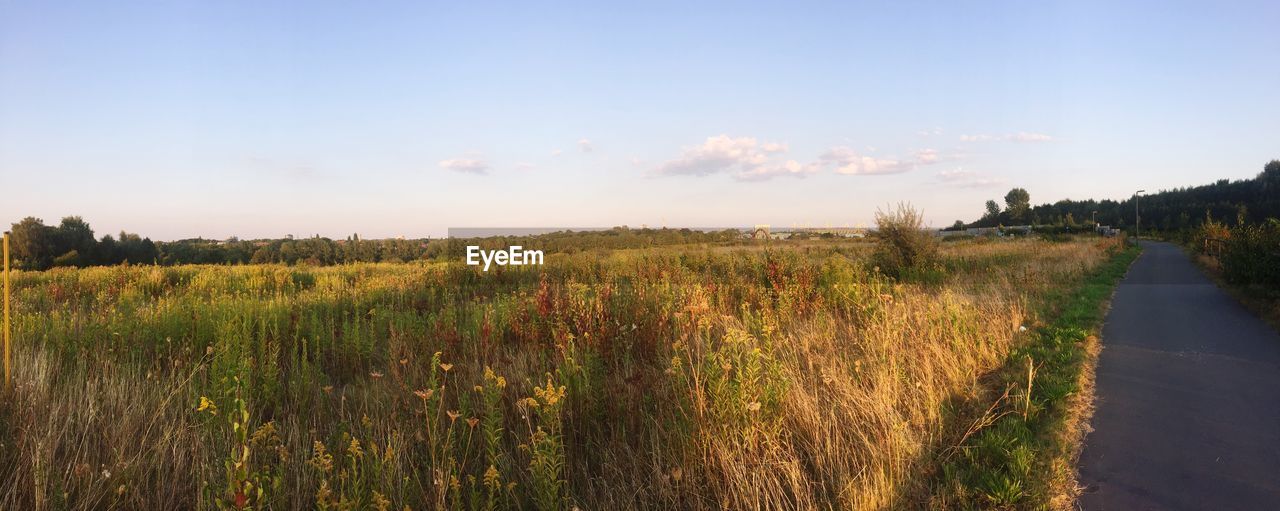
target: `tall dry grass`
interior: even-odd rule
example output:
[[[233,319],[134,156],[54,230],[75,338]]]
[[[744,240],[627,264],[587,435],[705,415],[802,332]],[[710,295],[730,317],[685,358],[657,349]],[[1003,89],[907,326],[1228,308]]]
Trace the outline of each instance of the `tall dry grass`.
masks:
[[[18,385],[5,402],[0,461],[0,506],[7,509],[258,508],[480,509],[795,508],[891,509],[927,506],[937,462],[964,431],[966,410],[982,406],[982,376],[1001,364],[1044,296],[1100,263],[1108,249],[1091,241],[1056,243],[1021,241],[945,243],[941,250],[941,278],[891,280],[872,271],[862,248],[840,244],[757,250],[667,249],[551,257],[541,270],[481,273],[451,265],[364,265],[319,269],[256,267],[102,268],[18,275]]]

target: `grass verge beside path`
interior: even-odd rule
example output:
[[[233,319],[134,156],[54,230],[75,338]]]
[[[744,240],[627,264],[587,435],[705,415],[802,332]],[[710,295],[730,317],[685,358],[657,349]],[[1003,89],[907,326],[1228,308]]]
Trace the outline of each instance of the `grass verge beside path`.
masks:
[[[1078,284],[1049,299],[1041,317],[1053,319],[1048,324],[1034,327],[1026,344],[1012,352],[1004,365],[991,376],[989,388],[996,392],[990,408],[978,418],[954,447],[943,454],[941,479],[932,506],[950,509],[1070,509],[1078,493],[1075,466],[1092,411],[1093,372],[1100,346],[1096,335],[1104,318],[1107,305],[1115,287],[1141,251],[1136,245],[1123,249]]]
[[[1255,285],[1238,285],[1227,282],[1223,275],[1221,265],[1217,258],[1197,251],[1195,247],[1184,244],[1180,246],[1192,259],[1197,265],[1217,286],[1225,291],[1247,309],[1267,322],[1274,329],[1280,332],[1280,290],[1275,290]]]

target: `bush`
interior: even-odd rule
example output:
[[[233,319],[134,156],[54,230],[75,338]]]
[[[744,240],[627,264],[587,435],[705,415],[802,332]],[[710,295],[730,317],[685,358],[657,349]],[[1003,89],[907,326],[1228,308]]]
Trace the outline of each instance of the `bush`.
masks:
[[[901,278],[907,274],[936,267],[939,261],[939,241],[934,235],[924,229],[922,212],[916,210],[909,204],[899,203],[895,208],[887,211],[877,210],[876,214],[877,232],[877,244],[873,259],[882,272],[893,277]]]
[[[1280,220],[1270,219],[1267,223],[1259,225],[1247,225],[1238,227],[1232,231],[1220,260],[1226,281],[1237,284],[1257,285],[1280,293]]]
[[[1203,252],[1209,252],[1208,240],[1226,240],[1231,238],[1231,230],[1224,224],[1209,217],[1203,223],[1191,231],[1188,241],[1196,250]]]

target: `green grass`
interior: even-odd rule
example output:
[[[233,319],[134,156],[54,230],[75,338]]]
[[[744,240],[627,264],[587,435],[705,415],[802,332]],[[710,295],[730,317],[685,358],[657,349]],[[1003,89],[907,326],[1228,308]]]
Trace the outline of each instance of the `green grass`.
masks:
[[[978,418],[958,448],[949,452],[942,466],[941,487],[935,494],[935,503],[958,509],[1048,509],[1070,505],[1074,474],[1074,457],[1080,437],[1071,434],[1077,415],[1088,406],[1073,406],[1073,396],[1080,396],[1083,371],[1089,370],[1091,336],[1098,330],[1105,316],[1106,305],[1116,285],[1141,251],[1137,246],[1128,246],[1084,278],[1078,285],[1049,295],[1040,316],[1052,319],[1048,324],[1031,329],[1028,343],[1012,351],[1005,364],[993,377],[992,387],[1001,393],[989,410]]]

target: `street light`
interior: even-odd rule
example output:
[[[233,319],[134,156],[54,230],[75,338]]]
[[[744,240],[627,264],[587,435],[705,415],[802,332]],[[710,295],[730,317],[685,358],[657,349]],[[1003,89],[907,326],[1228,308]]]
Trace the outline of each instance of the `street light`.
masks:
[[[1138,206],[1138,201],[1140,194],[1144,193],[1146,190],[1139,190],[1134,193],[1135,211],[1135,238],[1140,238],[1140,216]]]

